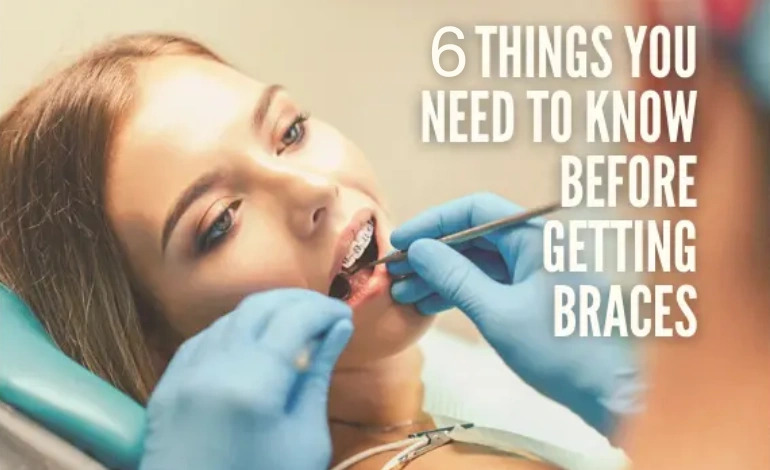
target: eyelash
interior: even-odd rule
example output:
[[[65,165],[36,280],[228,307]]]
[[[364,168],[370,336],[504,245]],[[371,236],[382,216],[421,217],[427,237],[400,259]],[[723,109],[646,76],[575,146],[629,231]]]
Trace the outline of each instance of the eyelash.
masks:
[[[238,209],[242,201],[235,201],[227,206],[201,235],[196,239],[196,245],[198,253],[205,253],[213,249],[224,240],[233,228],[235,216],[234,212]],[[299,114],[292,122],[284,132],[279,143],[285,147],[279,148],[276,153],[280,155],[290,147],[302,143],[307,134],[307,130],[304,124],[309,118],[309,114]],[[296,127],[298,135],[294,137],[289,136],[290,142],[285,142],[289,133]],[[227,225],[223,228],[216,227],[224,222]],[[217,229],[222,233],[216,234]]]
[[[279,141],[279,148],[276,150],[277,155],[280,155],[286,151],[290,146],[301,144],[306,136],[307,130],[304,123],[309,119],[309,114],[299,114],[292,122],[283,133]],[[284,140],[293,129],[299,129],[296,131],[300,134],[291,141],[287,143]],[[293,139],[290,136],[289,139]]]
[[[205,253],[213,249],[225,239],[233,228],[235,221],[235,212],[240,206],[242,201],[238,200],[231,203],[225,208],[209,226],[196,240],[196,245],[198,253]],[[224,221],[227,227],[221,228],[216,227]],[[217,231],[222,232],[218,234],[214,233]]]

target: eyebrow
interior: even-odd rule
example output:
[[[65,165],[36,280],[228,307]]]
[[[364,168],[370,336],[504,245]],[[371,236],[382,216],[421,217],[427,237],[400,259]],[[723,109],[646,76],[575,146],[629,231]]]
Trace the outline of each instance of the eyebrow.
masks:
[[[191,205],[214,187],[222,183],[227,177],[226,173],[220,169],[208,172],[202,175],[186,188],[182,194],[177,200],[168,215],[163,226],[161,251],[165,253],[170,237],[181,218]]]
[[[274,84],[267,87],[260,97],[254,110],[253,118],[253,122],[256,128],[257,129],[261,129],[264,124],[265,119],[275,97],[280,91],[284,90],[284,87],[278,84]]]
[[[177,200],[165,220],[161,238],[161,252],[165,253],[170,237],[181,218],[193,203],[227,178],[227,174],[221,170],[216,170],[205,173],[188,186]],[[253,122],[258,130],[264,125],[265,119],[275,97],[284,87],[278,84],[274,84],[267,87],[258,99],[253,115]]]

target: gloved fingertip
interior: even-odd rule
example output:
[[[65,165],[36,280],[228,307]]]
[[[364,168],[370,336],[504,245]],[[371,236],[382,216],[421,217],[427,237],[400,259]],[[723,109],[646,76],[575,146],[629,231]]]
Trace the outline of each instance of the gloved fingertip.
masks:
[[[337,319],[347,319],[352,317],[353,313],[351,306],[345,301],[332,296],[328,294],[319,294],[323,296],[323,300],[315,303],[326,312],[326,313],[332,320]]]
[[[330,333],[334,333],[336,340],[345,344],[346,345],[352,336],[354,330],[354,326],[352,320],[347,318],[337,322],[332,328]]]
[[[344,319],[335,323],[330,329],[316,355],[311,360],[311,366],[301,378],[297,392],[291,401],[291,407],[308,407],[312,409],[318,405],[319,399],[324,402],[328,396],[331,377],[340,356],[347,346],[352,336],[354,329],[352,321]]]
[[[404,275],[413,272],[412,268],[407,260],[397,261],[398,262],[388,263],[386,266],[390,274],[398,276]]]
[[[329,297],[329,298],[337,303],[337,310],[335,311],[342,319],[347,320],[351,319],[353,315],[353,310],[351,306],[343,300],[335,298]]]
[[[390,244],[397,250],[403,250],[407,249],[409,244],[411,240],[411,236],[408,232],[401,229],[396,229],[391,233],[390,238]]]
[[[316,366],[326,372],[327,368],[325,364],[335,363],[338,357],[347,345],[353,333],[354,329],[353,322],[349,319],[340,319],[331,327],[317,350],[315,361],[320,363]]]
[[[408,289],[408,288],[405,284],[408,280],[404,280],[395,282],[391,285],[390,292],[392,299],[398,303],[405,304],[409,303],[405,295]]]
[[[423,315],[428,316],[432,316],[453,308],[453,306],[438,295],[434,294],[416,303],[417,310]]]
[[[452,308],[451,305],[422,305],[418,303],[415,305],[419,313],[424,316],[429,317],[435,316],[440,314],[443,312]]]
[[[391,297],[397,302],[403,304],[412,304],[430,295],[432,291],[428,285],[422,280],[416,277],[413,277],[394,282],[391,288]]]

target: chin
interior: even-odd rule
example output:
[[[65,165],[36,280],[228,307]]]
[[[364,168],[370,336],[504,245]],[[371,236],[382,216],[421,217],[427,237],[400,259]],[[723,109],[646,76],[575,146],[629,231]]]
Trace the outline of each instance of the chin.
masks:
[[[353,321],[354,325],[354,333],[347,347],[339,359],[338,367],[344,367],[359,366],[396,355],[415,345],[431,326],[434,320],[433,316],[421,316],[413,307],[393,303],[388,296],[388,304],[382,306],[382,310],[373,310],[374,306],[354,311]]]

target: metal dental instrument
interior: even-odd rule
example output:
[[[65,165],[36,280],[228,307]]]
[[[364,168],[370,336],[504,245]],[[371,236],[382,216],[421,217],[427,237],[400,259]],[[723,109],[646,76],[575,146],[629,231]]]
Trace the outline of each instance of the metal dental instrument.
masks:
[[[449,245],[454,245],[482,237],[500,229],[511,227],[528,221],[534,218],[548,214],[561,209],[560,203],[554,203],[540,207],[512,216],[504,218],[455,233],[438,239],[439,241]],[[380,264],[401,261],[407,258],[407,253],[404,251],[398,251],[360,267],[349,274],[352,274],[363,268],[373,267]]]

